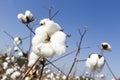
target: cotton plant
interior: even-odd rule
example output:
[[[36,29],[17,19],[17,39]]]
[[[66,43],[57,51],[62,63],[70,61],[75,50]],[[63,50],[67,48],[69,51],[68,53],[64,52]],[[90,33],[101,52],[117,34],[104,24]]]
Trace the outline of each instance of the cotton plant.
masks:
[[[53,21],[49,19],[44,19],[40,21],[40,25],[41,24],[37,29],[36,27],[35,34],[35,35],[32,40],[32,51],[37,55],[43,57],[51,57],[55,55],[56,54],[63,54],[65,52],[66,48],[66,43],[65,45],[66,39],[66,35],[62,30],[61,32],[61,27],[58,25],[60,24],[58,24]]]

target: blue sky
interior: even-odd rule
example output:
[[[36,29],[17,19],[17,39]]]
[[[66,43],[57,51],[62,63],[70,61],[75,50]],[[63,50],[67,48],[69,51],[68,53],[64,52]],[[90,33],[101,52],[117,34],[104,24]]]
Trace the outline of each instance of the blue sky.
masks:
[[[112,52],[106,52],[105,57],[106,55],[107,60],[113,71],[117,77],[120,76],[120,70],[119,72],[120,65],[118,61],[120,61],[119,55],[120,49],[119,44],[120,38],[119,39],[120,29],[120,4],[119,6],[120,1],[118,0],[1,0],[0,3],[0,49],[4,49],[6,45],[12,45],[12,40],[2,31],[6,31],[9,33],[13,36],[16,37],[16,36],[25,37],[29,35],[29,30],[22,24],[20,22],[17,18],[17,14],[19,13],[23,13],[27,10],[30,10],[36,17],[36,24],[38,25],[35,25],[34,29],[39,26],[39,21],[44,18],[48,17],[48,13],[46,8],[47,8],[52,5],[54,7],[52,13],[56,12],[59,8],[60,10],[60,12],[52,19],[56,22],[61,25],[65,32],[72,35],[67,41],[68,47],[67,51],[74,50],[76,47],[76,42],[78,42],[80,37],[78,31],[78,29],[84,30],[82,29],[86,26],[88,27],[88,31],[86,35],[82,44],[83,47],[88,46],[92,47],[90,49],[82,50],[80,59],[83,59],[87,57],[89,53],[95,52],[93,53],[99,53],[100,51],[97,46],[101,44],[103,42],[107,42],[111,44],[112,48]],[[71,55],[67,57],[67,59],[68,60],[64,59],[67,64],[67,60],[71,62],[73,61],[73,55]],[[24,40],[24,45],[26,45],[21,47],[25,48],[28,47],[28,40]],[[105,66],[105,70],[103,70],[103,73],[109,73],[109,76],[111,76],[109,72]],[[80,65],[84,63],[79,63]]]

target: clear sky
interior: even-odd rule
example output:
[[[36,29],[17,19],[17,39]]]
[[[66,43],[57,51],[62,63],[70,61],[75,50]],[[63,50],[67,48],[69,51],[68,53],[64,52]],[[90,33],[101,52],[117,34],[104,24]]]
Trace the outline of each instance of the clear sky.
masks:
[[[12,40],[2,31],[6,31],[9,33],[13,36],[16,37],[16,36],[25,37],[29,35],[29,30],[22,24],[20,22],[17,18],[17,14],[19,13],[23,13],[27,10],[30,10],[36,17],[36,24],[34,29],[39,26],[39,21],[44,18],[48,17],[48,15],[47,8],[50,6],[54,6],[52,14],[53,13],[60,9],[60,12],[52,19],[56,22],[61,25],[65,32],[72,35],[67,41],[68,46],[67,52],[74,50],[76,48],[76,44],[79,40],[80,36],[79,37],[78,29],[84,30],[82,29],[86,26],[88,27],[88,31],[86,35],[82,44],[83,47],[89,46],[92,48],[88,49],[82,50],[80,58],[83,59],[85,59],[88,55],[89,54],[93,52],[95,53],[99,53],[101,51],[98,49],[98,45],[99,45],[103,42],[108,42],[112,47],[112,52],[106,52],[105,56],[110,66],[117,77],[119,77],[120,75],[120,62],[119,64],[120,58],[120,40],[119,36],[120,32],[120,0],[0,0],[0,49],[4,49],[6,45],[12,45]],[[68,65],[68,62],[72,62],[74,54],[67,57],[64,62],[66,62]],[[105,66],[104,68],[105,68],[102,73],[109,74],[107,75],[111,76],[108,70]],[[25,39],[23,48],[28,47],[27,39],[26,41]],[[79,63],[82,66],[83,62]]]

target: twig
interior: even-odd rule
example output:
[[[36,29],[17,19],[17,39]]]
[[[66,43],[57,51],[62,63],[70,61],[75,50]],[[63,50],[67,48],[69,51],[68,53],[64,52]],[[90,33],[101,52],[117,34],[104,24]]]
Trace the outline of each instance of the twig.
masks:
[[[116,77],[109,65],[105,57],[102,49],[101,48],[101,53],[104,58],[105,58],[105,62],[108,69],[114,78],[116,80],[118,79]]]
[[[50,64],[63,74],[66,75],[66,74],[53,64],[53,63],[46,59]]]
[[[43,72],[45,65],[46,60],[47,59],[43,58],[42,65],[41,74],[40,72],[39,80],[41,80]]]
[[[50,8],[48,10],[48,18],[51,19],[51,12],[53,7],[51,5]]]
[[[82,41],[87,30],[85,29],[83,33],[82,34],[79,29],[79,32],[81,36],[78,46],[78,47],[74,60],[70,69],[67,76],[66,80],[68,80],[68,78],[71,72],[72,71],[75,64],[77,60],[78,56],[80,53],[80,49],[82,42]]]
[[[57,10],[51,18],[50,17],[51,20],[58,14],[60,10]]]
[[[77,50],[74,50],[70,52],[56,59],[50,62],[52,63],[57,61],[71,54],[75,52]],[[50,64],[50,63],[46,63],[46,65]]]
[[[8,33],[9,32],[4,31],[3,32],[9,36],[13,41],[14,39],[15,38]]]
[[[52,63],[55,62],[63,58],[65,58],[66,56],[68,56],[78,50],[77,49],[72,51],[52,61],[51,61]],[[80,49],[86,49],[86,48],[90,48],[90,47],[84,47]],[[51,64],[50,63],[46,63],[45,65]],[[83,61],[82,60],[79,60],[77,62]],[[84,61],[84,60],[83,60]]]
[[[28,24],[25,24],[28,29],[35,35],[35,32],[31,29],[33,28],[30,28]]]
[[[76,62],[80,62],[85,61],[87,60],[85,59],[81,60],[77,60]]]
[[[33,68],[41,58],[40,56],[32,66],[25,74],[20,80],[24,80],[24,79],[27,75]]]

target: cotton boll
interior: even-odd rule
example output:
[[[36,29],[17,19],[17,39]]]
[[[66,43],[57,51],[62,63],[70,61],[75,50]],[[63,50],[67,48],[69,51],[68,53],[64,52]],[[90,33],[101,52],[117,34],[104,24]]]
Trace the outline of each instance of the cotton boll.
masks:
[[[17,16],[19,20],[23,23],[27,23],[27,18],[26,20],[25,14],[24,16],[21,12],[20,14],[17,15],[19,16]]]
[[[8,62],[4,62],[3,64],[2,62],[3,69],[7,69],[8,67]]]
[[[104,41],[101,45],[103,50],[106,50],[111,51],[111,45],[109,43],[105,42]]]
[[[40,35],[44,33],[46,33],[47,35],[45,28],[46,27],[42,27],[40,26],[35,29],[35,33],[36,35]]]
[[[61,45],[56,43],[51,43],[51,45],[56,54],[60,54],[59,55],[63,54],[66,50],[66,46],[65,45]]]
[[[19,71],[15,71],[11,76],[11,77],[13,80],[17,79],[20,75],[20,72]]]
[[[5,74],[8,75],[12,74],[14,71],[14,69],[12,68],[8,68],[10,69],[7,69]]]
[[[42,42],[45,42],[47,38],[47,34],[43,32],[42,31],[41,35],[35,35],[32,40],[32,45],[34,45],[32,46],[37,45]]]
[[[22,44],[22,39],[19,37],[15,37],[14,39],[14,43],[13,41],[14,45],[18,45]]]
[[[40,21],[41,27],[44,27],[48,35],[50,36],[55,32],[61,30],[61,27],[58,25],[60,24],[58,24],[53,21],[49,19],[44,19]]]
[[[65,33],[61,31],[58,31],[54,33],[51,37],[51,42],[61,44],[65,44],[66,38],[66,34]]]
[[[105,63],[105,60],[103,56],[99,55],[100,56],[98,61],[97,64],[97,70],[99,73],[102,69]]]
[[[95,66],[97,64],[98,58],[98,54],[91,54],[89,57],[89,64],[93,66]]]
[[[40,52],[39,45],[34,45],[36,46],[32,46],[32,50],[36,55],[40,56]]]
[[[17,52],[19,49],[16,45],[14,48],[14,52]]]
[[[59,31],[55,32],[51,37],[51,41],[50,39],[51,42],[51,45],[54,50],[57,54],[63,54],[65,52],[66,48],[66,43],[65,45],[66,38],[66,34],[65,33],[61,31]]]
[[[25,80],[31,80],[30,77],[26,76],[28,77],[25,77]]]
[[[41,45],[40,43],[38,47],[40,51],[41,52],[37,54],[38,56],[47,57],[51,57],[55,54],[54,51],[51,46],[50,43],[41,43]]]
[[[18,55],[19,57],[23,57],[23,52],[19,52]]]
[[[3,75],[1,80],[8,80],[6,75]]]
[[[27,21],[28,22],[29,22],[33,21],[33,17],[32,13],[28,10],[26,10],[25,14]]]
[[[31,52],[28,59],[28,67],[32,67],[32,66],[36,61],[39,57],[40,56],[38,56],[33,52]]]
[[[17,17],[19,20],[23,20],[21,19],[25,16],[21,13],[17,15]]]
[[[102,69],[104,65],[104,63],[105,61],[103,56],[96,54],[90,54],[88,58],[87,57],[86,65],[91,71],[96,72],[100,72]]]

